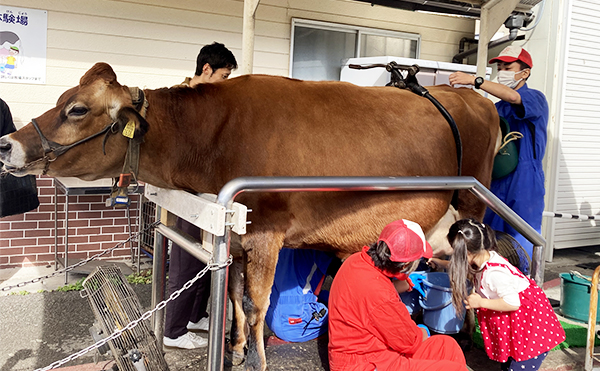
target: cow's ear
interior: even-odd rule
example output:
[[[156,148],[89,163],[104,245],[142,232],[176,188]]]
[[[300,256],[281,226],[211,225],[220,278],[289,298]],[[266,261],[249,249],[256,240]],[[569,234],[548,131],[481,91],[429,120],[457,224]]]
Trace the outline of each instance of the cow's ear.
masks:
[[[125,136],[129,138],[140,138],[144,136],[148,130],[149,126],[148,122],[132,107],[125,107],[120,109],[118,115],[117,120],[119,127],[120,132]]]

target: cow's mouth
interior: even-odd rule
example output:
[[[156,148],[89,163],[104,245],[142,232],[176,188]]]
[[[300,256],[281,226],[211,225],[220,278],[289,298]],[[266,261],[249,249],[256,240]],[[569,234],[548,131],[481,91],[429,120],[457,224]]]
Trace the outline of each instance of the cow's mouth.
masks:
[[[27,167],[16,167],[4,164],[4,165],[0,170],[0,175],[4,176],[6,174],[10,174],[17,177],[21,177],[25,176],[29,174],[27,171]]]

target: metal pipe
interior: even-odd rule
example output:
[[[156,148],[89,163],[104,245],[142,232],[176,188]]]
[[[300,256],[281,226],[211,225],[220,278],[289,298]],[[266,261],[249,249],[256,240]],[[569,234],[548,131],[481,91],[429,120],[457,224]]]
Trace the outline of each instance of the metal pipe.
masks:
[[[54,179],[54,235],[54,259],[55,271],[58,270],[58,214],[58,206],[57,208],[58,201],[58,197],[57,199],[58,194],[57,190],[56,179]]]
[[[165,299],[166,276],[167,246],[165,239],[156,229],[154,235],[153,267],[152,276],[152,293],[151,304],[152,308],[156,308],[156,305]],[[151,322],[153,326],[157,342],[158,349],[162,349],[164,329],[164,314],[165,308],[157,311],[152,315]],[[157,215],[160,215],[159,206],[157,206]]]
[[[196,240],[190,237],[179,229],[175,228],[168,227],[160,223],[156,228],[158,232],[179,246],[191,255],[202,262],[206,264],[211,260],[211,254],[202,248],[202,244],[197,242]]]
[[[139,232],[137,239],[137,258],[136,265],[138,275],[140,272],[140,263],[142,244],[142,235],[141,235],[143,224],[143,217],[142,213],[143,209],[143,194],[138,194],[138,234]]]
[[[69,228],[68,224],[69,218],[69,192],[68,188],[65,188],[65,230],[64,243],[65,241],[64,248],[65,249],[64,256],[64,268],[68,267],[68,240]],[[68,283],[68,270],[66,270],[65,273],[65,285],[69,284]]]
[[[523,35],[519,35],[513,34],[512,29],[509,36],[505,36],[499,39],[493,41],[488,44],[488,49],[490,49],[505,43],[515,40],[522,40],[526,37]],[[463,59],[473,54],[477,53],[478,49],[477,46],[471,49],[464,51],[460,51],[460,45],[459,48],[459,53],[453,56],[452,61],[454,63],[462,63]]]

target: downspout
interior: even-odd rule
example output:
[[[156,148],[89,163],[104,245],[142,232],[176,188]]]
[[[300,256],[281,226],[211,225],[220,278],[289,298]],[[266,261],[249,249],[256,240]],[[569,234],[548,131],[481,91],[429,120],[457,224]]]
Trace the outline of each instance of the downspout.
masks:
[[[518,29],[511,29],[509,35],[493,41],[488,44],[488,50],[499,45],[510,42],[516,40],[522,40],[526,37],[523,35],[517,36]],[[463,38],[461,41],[462,47],[459,43],[459,53],[453,56],[452,63],[456,63],[463,64],[463,59],[473,54],[477,53],[478,47],[464,51],[464,46],[463,39],[467,40],[464,42],[469,42],[474,39]]]

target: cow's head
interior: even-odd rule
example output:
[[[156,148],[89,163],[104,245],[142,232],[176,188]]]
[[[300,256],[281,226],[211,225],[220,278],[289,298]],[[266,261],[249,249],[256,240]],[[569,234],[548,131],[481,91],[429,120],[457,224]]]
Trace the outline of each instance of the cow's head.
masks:
[[[138,138],[144,135],[148,129],[148,124],[133,107],[130,93],[128,88],[119,84],[111,67],[105,63],[97,63],[81,78],[79,86],[67,90],[58,100],[56,107],[46,112],[18,131],[0,138],[0,162],[4,163],[4,170],[19,175],[46,173],[51,176],[71,176],[90,180],[118,175],[123,164],[127,146],[127,138],[122,133],[125,126],[131,127],[135,125],[134,137]]]

